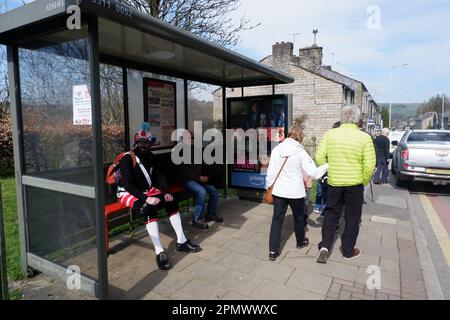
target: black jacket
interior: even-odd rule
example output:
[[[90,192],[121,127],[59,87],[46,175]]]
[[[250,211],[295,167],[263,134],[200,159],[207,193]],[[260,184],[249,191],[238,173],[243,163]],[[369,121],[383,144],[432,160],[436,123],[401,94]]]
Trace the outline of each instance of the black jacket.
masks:
[[[193,180],[199,182],[200,176],[202,176],[203,168],[203,164],[194,164],[194,158],[195,150],[194,146],[191,146],[191,156],[190,163],[186,164],[182,163],[179,167],[179,169],[180,179],[183,184],[185,184],[189,181]],[[203,152],[201,151],[203,150],[199,151],[197,152]]]
[[[389,139],[385,136],[384,135],[380,135],[375,138],[374,143],[376,154],[377,159],[384,157],[387,161],[390,157],[390,143]]]
[[[214,185],[216,188],[221,189],[225,187],[224,174],[224,165],[216,164],[208,165],[202,162],[202,164],[194,164],[194,155],[195,149],[192,145],[191,150],[191,164],[181,164],[178,168],[179,178],[182,183],[185,184],[190,181],[195,181],[199,182],[200,176],[208,176],[209,180],[208,185]],[[200,151],[203,152],[203,150]]]
[[[168,186],[165,178],[157,167],[153,155],[145,156],[137,148],[134,151],[136,155],[141,161],[150,176],[152,184],[150,187],[138,163],[133,169],[133,164],[131,155],[125,155],[120,162],[121,186],[128,192],[142,201],[145,202],[147,198],[145,192],[150,190],[152,186],[162,191],[163,195],[168,192]]]

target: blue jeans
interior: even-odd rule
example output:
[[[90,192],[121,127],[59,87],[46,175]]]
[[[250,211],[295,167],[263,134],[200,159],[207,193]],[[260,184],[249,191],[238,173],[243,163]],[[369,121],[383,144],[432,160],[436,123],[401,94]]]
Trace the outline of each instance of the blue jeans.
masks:
[[[206,194],[209,194],[208,208],[207,211],[208,216],[215,216],[217,207],[218,199],[218,193],[216,188],[212,185],[204,185],[197,182],[198,181],[191,180],[186,183],[186,189],[193,193],[195,198],[195,207],[194,220],[198,221],[201,219],[203,211],[205,207],[206,198]]]
[[[317,184],[317,191],[316,196],[315,209],[322,210],[326,209],[328,194],[328,186],[326,183],[322,183],[318,181]]]

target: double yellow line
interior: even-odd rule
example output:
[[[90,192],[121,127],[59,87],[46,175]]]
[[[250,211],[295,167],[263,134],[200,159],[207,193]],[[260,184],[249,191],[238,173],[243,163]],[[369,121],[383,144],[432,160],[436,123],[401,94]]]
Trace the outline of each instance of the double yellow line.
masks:
[[[439,216],[435,210],[427,196],[421,194],[419,197],[428,219],[436,236],[437,240],[445,258],[447,262],[448,267],[450,268],[450,237],[440,219]]]

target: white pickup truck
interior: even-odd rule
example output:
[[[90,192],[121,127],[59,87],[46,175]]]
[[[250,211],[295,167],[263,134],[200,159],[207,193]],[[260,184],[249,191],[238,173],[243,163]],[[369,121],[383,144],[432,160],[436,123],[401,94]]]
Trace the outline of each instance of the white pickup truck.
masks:
[[[392,145],[397,146],[393,154],[392,165],[391,169],[396,178],[396,186],[406,186],[408,182],[421,181],[429,181],[437,185],[445,185],[450,183],[450,130],[413,130],[405,133],[400,141],[391,141]]]

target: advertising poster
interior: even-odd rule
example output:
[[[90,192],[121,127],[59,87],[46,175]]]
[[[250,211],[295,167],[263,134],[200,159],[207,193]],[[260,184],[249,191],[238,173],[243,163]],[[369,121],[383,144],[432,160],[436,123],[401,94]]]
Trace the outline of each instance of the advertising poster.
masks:
[[[287,121],[286,117],[287,111],[287,99],[283,96],[270,96],[242,98],[234,98],[228,99],[228,124],[229,128],[235,130],[242,129],[244,132],[249,129],[255,129],[257,133],[257,138],[256,142],[244,137],[239,136],[235,137],[235,154],[234,163],[231,167],[230,172],[231,187],[239,188],[264,189],[266,176],[271,150],[285,139]],[[249,154],[257,152],[257,163],[251,163]],[[260,144],[265,144],[267,152],[262,154],[260,152]],[[240,159],[243,155],[244,159]]]
[[[91,98],[89,90],[87,85],[74,85],[73,88],[73,125],[92,125],[92,113]]]
[[[146,121],[148,121],[150,125],[150,130],[153,136],[156,137],[156,144],[154,148],[169,148],[174,146],[176,142],[171,141],[171,134],[176,128],[176,83],[161,80],[145,78],[144,81],[144,93]]]

